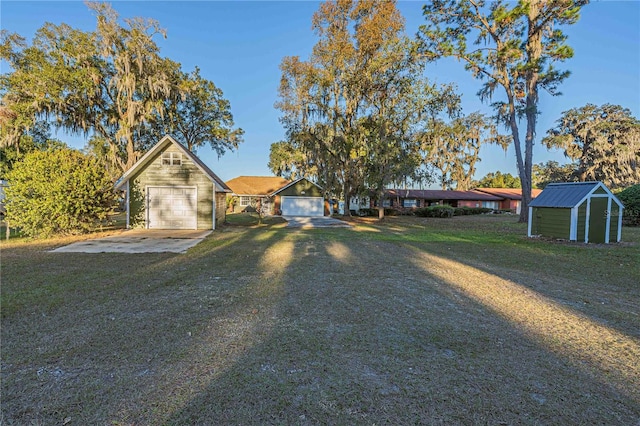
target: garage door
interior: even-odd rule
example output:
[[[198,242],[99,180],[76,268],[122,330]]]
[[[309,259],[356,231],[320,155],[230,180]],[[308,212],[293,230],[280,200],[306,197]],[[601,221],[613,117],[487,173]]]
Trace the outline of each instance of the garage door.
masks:
[[[165,229],[197,229],[197,192],[195,187],[184,188],[168,187],[148,187],[148,228]]]
[[[281,205],[282,215],[287,216],[324,216],[324,201],[322,197],[307,197],[283,196],[281,199]]]

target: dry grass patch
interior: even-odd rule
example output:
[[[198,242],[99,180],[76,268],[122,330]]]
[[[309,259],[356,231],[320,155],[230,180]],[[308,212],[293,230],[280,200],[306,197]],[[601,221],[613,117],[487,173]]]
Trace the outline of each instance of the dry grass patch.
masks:
[[[2,424],[16,424],[166,424],[636,424],[640,416],[638,349],[640,322],[640,274],[636,261],[640,254],[640,230],[624,229],[625,246],[589,247],[528,240],[514,218],[489,216],[446,220],[402,218],[359,224],[353,229],[287,230],[276,224],[228,227],[218,230],[186,254],[84,254],[48,253],[51,243],[2,246]]]

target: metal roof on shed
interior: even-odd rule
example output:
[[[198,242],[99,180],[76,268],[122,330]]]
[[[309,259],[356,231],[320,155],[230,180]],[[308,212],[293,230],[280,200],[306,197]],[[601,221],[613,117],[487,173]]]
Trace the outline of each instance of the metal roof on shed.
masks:
[[[571,182],[569,183],[554,183],[547,185],[543,191],[528,205],[532,207],[543,207],[570,208],[574,207],[587,197],[594,189],[602,184],[599,182]]]

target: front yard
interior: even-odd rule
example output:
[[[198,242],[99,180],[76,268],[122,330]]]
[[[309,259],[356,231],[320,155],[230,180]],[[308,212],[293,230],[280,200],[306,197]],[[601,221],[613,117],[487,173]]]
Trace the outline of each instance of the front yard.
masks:
[[[2,424],[137,425],[190,424],[638,424],[640,414],[640,228],[624,228],[622,245],[593,246],[526,239],[526,227],[509,216],[465,216],[446,219],[391,217],[382,222],[356,220],[352,229],[289,230],[276,221],[257,226],[248,221],[220,229],[186,254],[102,254],[48,253],[62,242],[1,242]]]

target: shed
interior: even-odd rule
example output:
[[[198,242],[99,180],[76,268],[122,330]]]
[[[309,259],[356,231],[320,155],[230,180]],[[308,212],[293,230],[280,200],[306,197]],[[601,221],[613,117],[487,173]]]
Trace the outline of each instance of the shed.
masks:
[[[601,243],[620,242],[621,236],[623,205],[602,182],[598,182],[551,183],[529,204],[528,236],[539,235],[588,243]]]
[[[280,211],[283,216],[323,216],[329,212],[328,203],[325,202],[322,188],[316,184],[305,178],[301,178],[284,186],[271,194],[275,199],[275,209]]]
[[[215,229],[217,223],[224,223],[226,211],[226,194],[231,192],[227,185],[195,155],[167,134],[155,145],[116,182],[115,188],[126,192],[125,199],[127,228],[136,227],[163,229]]]

